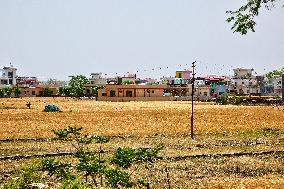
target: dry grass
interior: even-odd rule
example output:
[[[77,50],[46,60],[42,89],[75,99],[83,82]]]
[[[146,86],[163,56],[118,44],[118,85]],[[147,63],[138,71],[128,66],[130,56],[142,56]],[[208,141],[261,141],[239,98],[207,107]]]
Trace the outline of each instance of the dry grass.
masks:
[[[62,129],[71,126],[83,127],[85,132],[90,134],[111,135],[151,136],[157,134],[161,134],[166,136],[183,135],[188,133],[189,118],[191,109],[190,102],[133,102],[125,103],[103,102],[98,102],[91,100],[82,100],[58,98],[25,98],[21,99],[0,99],[0,117],[1,123],[0,138],[48,137],[52,137],[52,130]],[[195,124],[194,128],[197,133],[204,132],[228,132],[240,130],[263,128],[275,128],[284,129],[284,107],[252,106],[222,106],[210,104],[197,104],[195,107]],[[44,106],[49,103],[54,103],[60,106],[63,112],[59,113],[47,113],[43,112]],[[32,105],[32,109],[28,109],[24,106],[29,100]]]
[[[195,140],[188,140],[188,130],[191,102],[130,102],[126,103],[98,102],[91,100],[82,100],[58,98],[24,98],[22,99],[0,99],[0,139],[17,138],[39,138],[54,137],[52,130],[62,129],[71,126],[83,127],[83,132],[87,134],[116,136],[120,134],[124,137],[113,137],[109,144],[104,144],[104,149],[111,153],[118,147],[152,147],[161,142],[165,147],[161,154],[162,156],[173,157],[204,153],[223,153],[249,151],[284,150],[284,107],[260,106],[221,106],[212,104],[196,103],[195,108]],[[171,188],[284,188],[284,156],[269,155],[271,156],[260,156],[220,158],[197,158],[174,161],[159,161],[150,167],[150,169],[140,166],[138,172],[134,171],[138,168],[135,164],[132,168],[134,178],[146,177],[151,183],[151,188],[169,188],[164,167],[169,167]],[[55,141],[47,142],[20,142],[0,143],[0,154],[4,155],[25,154],[32,154],[71,150],[73,148],[65,142]],[[10,174],[9,173],[1,175],[1,173],[18,169],[27,163],[33,164],[34,160],[26,160],[10,161],[0,161],[0,183],[5,181]],[[63,112],[59,113],[43,113],[44,106],[49,103],[57,104]],[[93,150],[97,150],[99,145],[95,144],[88,147]],[[30,101],[33,109],[27,109],[25,104]]]

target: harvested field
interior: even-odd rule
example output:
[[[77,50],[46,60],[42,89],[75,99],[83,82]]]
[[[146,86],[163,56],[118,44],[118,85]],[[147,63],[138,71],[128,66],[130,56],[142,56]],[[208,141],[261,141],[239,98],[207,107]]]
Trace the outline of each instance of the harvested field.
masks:
[[[189,132],[188,127],[191,108],[190,102],[132,102],[126,103],[104,102],[98,102],[91,100],[82,100],[58,98],[24,98],[22,99],[0,99],[0,118],[1,122],[0,139],[13,138],[53,137],[52,130],[62,129],[70,126],[83,127],[85,132],[89,134],[106,135],[114,136],[112,135],[151,136],[157,134],[166,136],[185,135]],[[195,124],[194,128],[197,133],[210,132],[226,132],[264,128],[273,128],[284,129],[284,107],[264,106],[224,106],[211,104],[197,103],[195,107]],[[47,113],[43,112],[44,106],[49,103],[55,103],[61,108],[62,112],[58,113]],[[33,109],[26,109],[25,104],[30,101]]]
[[[195,103],[195,140],[189,139],[188,133],[189,119],[191,108],[191,102],[129,102],[125,103],[107,102],[97,102],[93,100],[82,100],[67,98],[21,98],[17,99],[0,99],[0,157],[20,155],[46,154],[60,152],[73,152],[74,148],[66,141],[48,139],[55,137],[52,131],[65,128],[69,126],[83,127],[82,133],[86,134],[111,136],[110,142],[102,145],[106,153],[112,153],[119,147],[129,147],[133,148],[146,147],[150,148],[160,144],[165,145],[160,154],[163,159],[151,165],[133,165],[129,170],[134,179],[142,177],[146,178],[150,183],[151,188],[277,188],[284,188],[284,154],[280,151],[284,151],[284,106],[230,106],[215,105],[211,103]],[[6,159],[0,160],[0,184],[5,183],[10,176],[26,164],[34,164],[39,159]],[[43,113],[44,106],[49,103],[58,104],[62,111],[57,113]],[[90,150],[98,151],[101,146],[100,144],[88,144]],[[52,188],[56,187],[56,182],[49,180],[48,185]],[[20,139],[41,138],[41,140],[8,140],[7,139]],[[72,162],[72,156],[58,158]],[[25,104],[30,101],[33,109],[27,109]],[[234,153],[240,154],[229,156],[225,155]],[[274,151],[279,153],[262,153]],[[222,154],[217,156],[209,156],[213,154]],[[165,169],[168,169],[168,178]]]

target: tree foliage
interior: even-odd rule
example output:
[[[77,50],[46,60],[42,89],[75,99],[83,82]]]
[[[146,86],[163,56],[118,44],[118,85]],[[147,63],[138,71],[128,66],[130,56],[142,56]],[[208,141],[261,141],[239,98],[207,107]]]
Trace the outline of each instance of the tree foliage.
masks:
[[[269,10],[272,9],[279,0],[247,0],[247,3],[239,8],[238,10],[234,11],[227,11],[227,13],[231,15],[230,16],[227,20],[228,21],[226,22],[233,23],[232,29],[234,33],[236,32],[241,34],[245,36],[250,29],[254,33],[255,31],[256,22],[255,19],[259,14],[261,8],[264,7]]]
[[[7,96],[10,96],[11,95],[13,91],[11,87],[6,87],[5,86],[4,91]]]
[[[0,88],[0,97],[4,97],[5,94],[4,90]]]
[[[284,67],[278,70],[274,70],[270,72],[267,73],[266,76],[268,79],[272,79],[274,77],[281,77],[284,73]]]
[[[83,96],[84,94],[84,85],[89,83],[89,81],[85,76],[81,75],[76,75],[78,76],[73,76],[70,81],[69,84],[71,91],[72,95],[76,96],[80,97],[78,96]]]
[[[104,86],[96,86],[92,88],[92,95],[95,95],[93,96],[98,97],[98,91],[99,89],[103,89],[106,87]]]
[[[46,86],[43,91],[43,96],[48,97],[52,95],[52,93],[49,87],[47,86]]]
[[[14,88],[14,93],[16,97],[20,97],[19,96],[21,93],[21,91],[19,87],[17,85],[15,89]]]

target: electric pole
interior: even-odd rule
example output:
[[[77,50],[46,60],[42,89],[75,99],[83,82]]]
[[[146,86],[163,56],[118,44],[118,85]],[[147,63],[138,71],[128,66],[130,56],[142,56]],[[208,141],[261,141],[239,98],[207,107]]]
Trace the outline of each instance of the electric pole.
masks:
[[[196,61],[195,60],[192,64],[192,70],[193,68],[192,75],[192,108],[191,123],[191,137],[193,140],[193,131],[194,115],[194,102],[193,104],[194,100],[194,90],[195,74],[196,74],[195,71],[195,65]]]

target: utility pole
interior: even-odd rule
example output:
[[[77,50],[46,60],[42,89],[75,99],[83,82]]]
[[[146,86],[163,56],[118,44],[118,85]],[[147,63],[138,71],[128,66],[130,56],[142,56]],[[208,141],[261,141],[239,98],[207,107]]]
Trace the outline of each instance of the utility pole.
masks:
[[[195,74],[196,74],[195,71],[195,65],[196,61],[195,60],[192,64],[192,70],[193,68],[192,77],[192,108],[191,123],[191,137],[193,140],[193,131],[194,115],[194,104],[193,106],[194,98],[194,90]]]

